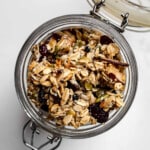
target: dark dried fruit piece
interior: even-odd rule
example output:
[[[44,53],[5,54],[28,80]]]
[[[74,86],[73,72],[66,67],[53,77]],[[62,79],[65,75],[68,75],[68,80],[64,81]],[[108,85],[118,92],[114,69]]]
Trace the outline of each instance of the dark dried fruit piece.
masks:
[[[51,54],[47,56],[47,60],[51,63],[52,63],[52,64],[56,62],[56,56],[52,54]]]
[[[76,84],[70,81],[69,82],[68,80],[67,85],[68,88],[74,90],[72,91],[76,91],[80,89],[80,88],[79,84]]]
[[[44,58],[44,56],[40,56],[38,62],[42,62],[43,58]]]
[[[39,89],[38,97],[38,101],[41,103],[46,103],[47,100],[45,98],[45,92],[42,86],[40,86]]]
[[[59,34],[55,33],[53,33],[52,36],[57,42],[61,39],[61,36]]]
[[[111,40],[108,36],[105,35],[101,36],[100,41],[100,42],[103,46],[103,44],[108,44],[113,43],[112,38]]]
[[[41,109],[47,112],[48,112],[49,108],[48,109],[48,105],[44,104],[41,106]]]
[[[47,56],[48,52],[48,50],[45,44],[39,46],[39,51],[42,56]]]
[[[73,95],[73,100],[78,100],[79,96],[76,94]]]
[[[57,96],[55,96],[53,95],[54,104],[60,104],[61,98]]]
[[[86,52],[90,52],[90,49],[87,45],[84,50]]]
[[[105,112],[101,107],[100,109],[100,105],[99,107],[100,103],[96,103],[89,106],[89,111],[94,118],[97,119],[97,122],[102,123],[106,122],[108,120],[109,112]]]

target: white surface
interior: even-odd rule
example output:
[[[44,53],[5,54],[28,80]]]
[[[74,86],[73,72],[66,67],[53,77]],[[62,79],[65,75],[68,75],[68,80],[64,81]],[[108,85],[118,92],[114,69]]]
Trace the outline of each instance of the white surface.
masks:
[[[27,148],[23,145],[22,140],[21,134],[24,123],[28,120],[18,101],[15,91],[14,82],[14,71],[15,63],[16,59],[21,47],[28,36],[34,29],[44,22],[54,17],[66,14],[77,13],[88,13],[90,8],[86,2],[86,0],[79,1],[79,0],[33,0],[0,0],[0,17],[1,21],[0,26],[0,71],[0,109],[0,150],[26,150]],[[139,71],[139,83],[136,97],[134,102],[131,108],[127,114],[121,122],[116,126],[112,129],[101,135],[91,138],[82,140],[78,140],[64,139],[59,149],[57,150],[90,150],[94,149],[109,150],[143,150],[141,149],[150,150],[150,145],[149,141],[150,137],[150,116],[149,118],[150,110],[150,93],[149,89],[150,81],[150,68],[149,70],[150,62],[150,33],[141,33],[129,32],[125,31],[125,36],[133,49],[134,52],[137,59]]]

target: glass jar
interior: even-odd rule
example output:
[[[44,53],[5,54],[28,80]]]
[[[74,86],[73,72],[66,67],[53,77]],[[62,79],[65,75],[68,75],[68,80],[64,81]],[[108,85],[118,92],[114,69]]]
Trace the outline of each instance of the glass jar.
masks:
[[[107,130],[116,124],[125,114],[129,108],[133,100],[135,94],[137,82],[137,68],[135,59],[131,49],[129,45],[122,35],[109,25],[89,15],[70,15],[66,16],[62,16],[49,21],[42,25],[33,32],[27,40],[21,50],[17,60],[15,72],[15,81],[17,93],[20,101],[25,111],[28,115],[35,123],[48,131],[60,136],[66,137],[79,138],[83,138],[93,136],[101,133]],[[31,54],[31,49],[33,45],[34,45],[43,39],[46,38],[55,31],[60,30],[67,28],[72,28],[74,27],[79,27],[97,30],[101,31],[113,39],[118,44],[121,49],[121,53],[124,61],[128,63],[129,65],[126,72],[127,78],[126,87],[124,95],[125,106],[118,111],[110,117],[109,121],[102,125],[98,124],[93,126],[94,125],[89,125],[82,127],[78,129],[67,128],[59,128],[51,123],[46,121],[42,115],[31,103],[27,96],[27,70],[28,64],[30,60]]]
[[[91,15],[65,15],[67,16],[62,16],[51,20],[45,23],[36,29],[29,37],[26,41],[22,48],[20,52],[16,63],[15,74],[15,85],[17,94],[20,102],[25,112],[36,125],[37,126],[59,137],[76,138],[86,138],[94,136],[102,133],[113,127],[115,125],[122,119],[130,107],[133,101],[136,92],[138,76],[137,67],[136,61],[133,53],[131,48],[126,40],[121,33],[116,30],[113,26],[102,20],[98,18]],[[100,31],[107,35],[111,38],[117,43],[121,50],[122,59],[130,65],[126,70],[126,79],[127,77],[126,84],[124,94],[124,101],[125,103],[123,107],[116,111],[111,113],[109,119],[105,124],[87,125],[81,127],[77,129],[71,127],[67,127],[59,128],[53,123],[45,119],[44,113],[40,111],[32,104],[27,95],[27,70],[30,59],[32,54],[31,51],[32,46],[44,39],[48,37],[54,32],[68,28],[72,28],[75,27],[86,28]]]

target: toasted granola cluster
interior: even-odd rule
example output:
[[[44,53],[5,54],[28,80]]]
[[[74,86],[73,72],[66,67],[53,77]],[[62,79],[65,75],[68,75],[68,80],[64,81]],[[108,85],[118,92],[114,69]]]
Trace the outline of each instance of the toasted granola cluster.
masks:
[[[123,92],[125,87],[126,77],[125,73],[125,69],[129,64],[122,62],[120,50],[117,44],[111,39],[107,36],[97,31],[80,28],[73,28],[60,31],[54,33],[48,38],[33,46],[32,51],[32,57],[28,67],[28,87],[27,91],[29,99],[41,110],[47,111],[47,118],[52,121],[53,121],[58,125],[63,126],[68,125],[77,128],[83,125],[90,124],[94,124],[98,122],[103,123],[107,121],[109,116],[110,111],[119,108],[123,106]]]

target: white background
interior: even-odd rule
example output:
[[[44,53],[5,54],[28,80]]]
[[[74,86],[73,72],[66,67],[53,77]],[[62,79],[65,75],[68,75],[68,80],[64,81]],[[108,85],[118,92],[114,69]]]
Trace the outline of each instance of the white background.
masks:
[[[21,134],[23,125],[28,119],[26,115],[22,109],[17,98],[14,85],[14,71],[15,63],[18,54],[22,46],[26,39],[33,30],[41,24],[46,21],[57,16],[68,14],[83,13],[89,13],[90,8],[85,0],[16,0],[0,0],[0,150],[26,150],[27,148],[23,145],[22,140]],[[134,103],[131,108],[127,114],[119,124],[110,130],[105,133],[95,137],[87,139],[82,140],[78,140],[64,139],[59,149],[57,150],[90,150],[94,149],[105,150],[143,150],[141,149],[148,150],[150,149],[150,88],[150,33],[138,33],[126,31],[124,35],[131,46],[135,54],[137,60],[139,72],[139,81],[138,88]]]

